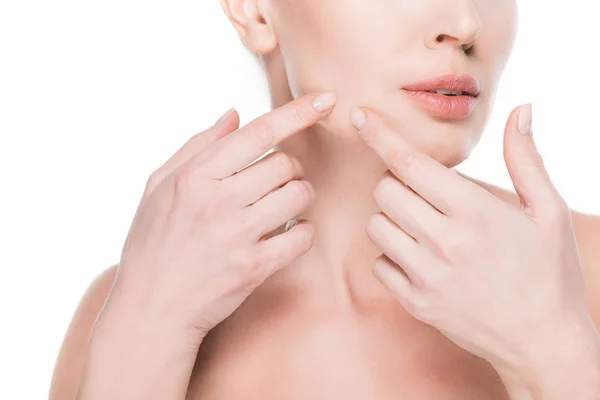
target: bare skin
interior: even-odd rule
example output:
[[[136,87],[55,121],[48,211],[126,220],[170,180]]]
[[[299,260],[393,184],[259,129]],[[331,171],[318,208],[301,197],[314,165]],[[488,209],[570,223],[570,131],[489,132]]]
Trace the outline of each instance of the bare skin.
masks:
[[[158,268],[144,275],[141,268],[154,259],[150,251],[144,262],[122,261],[120,267],[129,272],[117,276],[117,265],[104,272],[89,289],[74,316],[57,361],[50,398],[135,398],[147,398],[227,399],[231,398],[270,399],[340,398],[417,399],[508,399],[507,389],[489,362],[460,348],[435,329],[413,318],[372,274],[372,261],[380,252],[364,234],[369,216],[377,209],[370,194],[386,167],[361,141],[347,118],[350,106],[362,101],[389,117],[387,122],[437,161],[450,168],[465,160],[480,136],[493,102],[494,90],[514,39],[514,1],[486,0],[455,2],[432,0],[415,7],[415,1],[374,2],[370,0],[320,1],[223,0],[224,9],[248,47],[261,56],[269,82],[273,109],[316,90],[335,90],[339,101],[329,115],[278,144],[276,150],[294,157],[297,175],[287,180],[306,179],[318,194],[314,204],[304,204],[298,216],[310,222],[302,227],[308,235],[310,225],[319,239],[308,251],[288,243],[287,250],[296,252],[293,262],[268,268],[272,273],[235,308],[231,298],[201,297],[215,285],[189,287],[188,282],[202,283],[199,276],[185,275],[180,260],[170,265],[183,280],[172,288],[198,295],[212,306],[192,311],[203,317],[192,321],[198,329],[195,334],[179,330],[188,298],[170,304],[168,313],[155,302],[148,307],[137,307],[151,298],[134,284],[161,272]],[[448,71],[473,74],[481,81],[483,90],[478,107],[466,124],[431,119],[398,97],[395,86]],[[600,324],[599,269],[600,217],[571,212],[584,268],[588,303],[596,325]],[[518,206],[520,201],[515,193],[466,177],[505,202]],[[209,134],[220,137],[237,128],[237,117],[230,116],[225,130]],[[144,229],[132,230],[130,243],[144,243]],[[212,174],[234,157],[214,158]],[[263,182],[274,177],[264,172],[245,183]],[[233,232],[238,226],[224,219],[221,227]],[[291,207],[289,200],[276,202],[278,211]],[[309,115],[305,111],[287,114],[286,120]],[[463,52],[469,46],[477,57],[469,61]],[[166,284],[159,289],[159,298],[171,301],[174,297],[164,296]],[[186,150],[186,159],[201,149]],[[285,233],[280,225],[273,238]],[[284,130],[285,123],[273,128]]]
[[[266,281],[231,317],[210,332],[202,344],[190,383],[189,399],[224,399],[238,397],[263,399],[294,398],[330,398],[340,396],[359,399],[368,394],[384,399],[397,399],[400,392],[407,398],[425,398],[439,396],[450,399],[507,399],[505,390],[488,363],[460,349],[434,330],[410,317],[392,297],[367,304],[333,304],[324,309],[289,291],[270,287]],[[74,398],[81,376],[88,337],[113,283],[117,269],[116,265],[105,271],[91,284],[76,310],[61,348],[51,386],[50,399]],[[600,329],[600,250],[597,245],[600,238],[600,217],[573,211],[573,221],[584,263],[589,303],[596,326]],[[515,193],[475,179],[470,179],[503,200],[518,206],[519,200]]]

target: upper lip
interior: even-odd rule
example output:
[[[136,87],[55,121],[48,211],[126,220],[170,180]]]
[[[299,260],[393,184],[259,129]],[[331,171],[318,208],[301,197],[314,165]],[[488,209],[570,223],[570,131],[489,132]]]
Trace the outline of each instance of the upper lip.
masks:
[[[444,90],[461,91],[471,96],[477,97],[480,91],[479,85],[477,80],[471,76],[466,74],[461,75],[447,74],[424,80],[403,86],[402,89],[413,91],[423,91],[440,89]]]

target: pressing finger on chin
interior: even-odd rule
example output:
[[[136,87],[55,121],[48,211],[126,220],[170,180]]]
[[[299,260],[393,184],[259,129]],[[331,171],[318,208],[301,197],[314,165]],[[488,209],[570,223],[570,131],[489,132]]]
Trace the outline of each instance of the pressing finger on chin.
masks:
[[[460,215],[465,208],[465,204],[476,202],[482,194],[482,189],[462,177],[455,171],[444,166],[404,138],[402,134],[389,128],[378,114],[372,110],[365,107],[352,107],[350,117],[365,142],[376,152],[389,168],[391,172],[424,199],[441,212],[449,216]]]

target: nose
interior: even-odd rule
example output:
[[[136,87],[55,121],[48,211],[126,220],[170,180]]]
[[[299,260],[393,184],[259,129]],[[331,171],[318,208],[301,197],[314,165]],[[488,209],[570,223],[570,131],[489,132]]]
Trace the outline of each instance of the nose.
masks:
[[[432,49],[437,49],[449,45],[460,48],[465,51],[469,49],[474,45],[481,30],[481,21],[479,13],[475,5],[472,0],[455,0],[453,1],[445,1],[437,3],[444,3],[448,6],[439,6],[439,12],[434,23],[429,24],[430,28],[425,37],[425,42],[426,46]]]

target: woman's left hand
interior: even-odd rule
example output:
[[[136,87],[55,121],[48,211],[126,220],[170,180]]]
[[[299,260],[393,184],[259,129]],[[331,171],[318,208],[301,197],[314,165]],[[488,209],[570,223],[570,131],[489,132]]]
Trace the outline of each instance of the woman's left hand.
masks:
[[[569,207],[553,185],[531,135],[531,105],[514,109],[509,118],[504,135],[504,155],[509,173],[521,202],[520,208],[502,200],[433,159],[388,127],[374,111],[366,108],[353,109],[351,116],[363,139],[384,161],[389,168],[373,192],[375,200],[382,211],[372,216],[367,229],[368,238],[384,252],[374,263],[373,273],[395,296],[407,311],[418,320],[433,326],[462,348],[488,360],[500,373],[504,381],[527,379],[551,379],[549,368],[572,368],[580,365],[600,348],[598,333],[591,319],[586,299],[582,265],[572,225]]]

